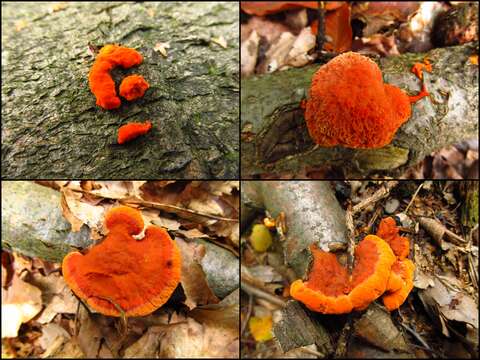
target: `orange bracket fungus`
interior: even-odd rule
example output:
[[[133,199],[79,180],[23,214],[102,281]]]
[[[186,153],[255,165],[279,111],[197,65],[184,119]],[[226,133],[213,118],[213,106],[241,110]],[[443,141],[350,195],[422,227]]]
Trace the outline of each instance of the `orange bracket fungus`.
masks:
[[[121,96],[129,101],[137,99],[143,96],[149,87],[148,82],[140,75],[131,75],[123,79],[120,85],[119,91]]]
[[[105,239],[99,244],[90,249],[85,255],[78,252],[69,253],[63,260],[62,269],[65,280],[76,295],[88,304],[92,308],[103,314],[117,317],[122,315],[120,308],[126,316],[141,316],[149,314],[161,306],[168,300],[180,281],[181,260],[179,251],[175,243],[164,229],[156,226],[148,226],[143,240],[136,240],[132,236],[140,233],[144,226],[140,211],[124,206],[119,206],[108,211],[105,218],[105,225],[109,232]]]
[[[395,260],[395,256],[386,242],[375,235],[368,235],[355,247],[355,262],[352,274],[348,274],[346,268],[339,264],[334,254],[325,252],[312,245],[311,249],[314,260],[307,281],[297,280],[291,284],[290,293],[293,298],[302,302],[311,310],[327,314],[338,314],[347,313],[353,310],[363,310],[373,301],[382,295],[386,290],[391,268]]]
[[[124,68],[129,68],[141,64],[143,60],[142,55],[134,49],[115,45],[106,45],[99,52],[89,74],[89,85],[92,92],[96,97],[96,104],[108,110],[120,107],[121,101],[116,93],[114,80],[111,78],[110,71],[115,67],[120,66]]]
[[[392,249],[394,253],[399,259],[403,259],[407,257],[409,253],[409,247],[410,247],[408,238],[399,236],[399,230],[393,217],[389,217],[381,220],[376,235],[384,240],[389,244]]]
[[[380,148],[391,142],[397,130],[411,116],[411,102],[418,101],[418,97],[410,97],[403,91],[397,87],[383,82],[381,71],[376,63],[367,57],[354,52],[347,52],[338,56],[319,68],[313,76],[308,99],[305,103],[305,118],[309,133],[315,143],[327,147],[339,145],[351,148]]]
[[[134,122],[123,125],[119,128],[117,142],[118,140],[118,144],[122,144],[129,141],[134,139],[141,135],[146,134],[152,127],[151,121],[147,121],[144,123],[140,123]]]

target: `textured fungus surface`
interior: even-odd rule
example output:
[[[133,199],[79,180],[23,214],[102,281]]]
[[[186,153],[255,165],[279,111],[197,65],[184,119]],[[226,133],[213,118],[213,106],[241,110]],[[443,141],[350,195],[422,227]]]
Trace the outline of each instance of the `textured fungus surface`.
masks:
[[[394,310],[400,307],[404,302],[413,288],[413,284],[415,265],[411,260],[407,259],[398,260],[392,265],[391,276],[397,280],[392,281],[389,280],[389,287],[386,292],[382,297],[385,307],[390,311]]]
[[[389,244],[392,249],[394,253],[399,259],[403,259],[407,257],[409,253],[409,248],[410,246],[408,238],[400,236],[398,227],[396,225],[395,219],[391,217],[388,217],[381,220],[376,235],[384,240]]]
[[[140,75],[132,75],[124,78],[120,85],[119,91],[121,96],[129,101],[137,99],[143,96],[149,87],[148,82]]]
[[[347,52],[336,57],[319,69],[313,76],[309,96],[306,105],[305,118],[310,135],[317,144],[327,147],[339,145],[352,148],[377,148],[382,147],[390,143],[398,128],[410,117],[411,109],[409,97],[401,89],[383,82],[382,74],[376,63],[366,57],[354,52]]]
[[[96,104],[101,107],[107,109],[114,109],[120,107],[121,101],[116,92],[114,79],[111,76],[110,71],[117,66],[128,68],[141,64],[143,60],[142,54],[133,49],[115,45],[105,45],[100,51],[90,71],[89,78],[89,85],[92,92],[96,97]]]
[[[302,302],[311,310],[328,314],[336,314],[347,313],[353,310],[361,310],[385,292],[389,278],[390,268],[395,261],[395,257],[388,244],[378,237],[373,235],[369,235],[357,245],[355,252],[355,262],[352,274],[349,276],[345,268],[338,263],[335,255],[318,249],[314,246],[310,247],[314,258],[313,265],[307,281],[297,280],[292,283],[290,290],[292,297]]]
[[[140,211],[122,206],[111,209],[106,215],[105,224],[109,231],[108,235],[100,244],[93,247],[84,255],[79,252],[69,253],[63,260],[62,269],[65,280],[75,294],[86,302],[90,307],[103,314],[111,316],[121,316],[118,306],[124,311],[126,316],[142,316],[151,313],[167,301],[177,286],[180,280],[181,259],[179,251],[175,243],[164,229],[156,226],[150,226],[146,228],[145,237],[141,240],[136,240],[131,236],[141,232],[144,226]]]
[[[144,123],[140,123],[134,122],[123,125],[119,128],[117,139],[118,143],[121,144],[132,140],[142,135],[147,133],[152,127],[151,121],[147,121]]]

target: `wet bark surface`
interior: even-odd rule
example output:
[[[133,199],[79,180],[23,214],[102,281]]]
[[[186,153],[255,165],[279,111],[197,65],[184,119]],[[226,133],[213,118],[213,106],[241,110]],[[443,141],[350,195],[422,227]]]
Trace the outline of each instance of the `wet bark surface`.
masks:
[[[238,118],[239,101],[238,4],[223,2],[189,3],[177,2],[141,2],[129,3],[107,2],[67,3],[63,6],[47,3],[2,3],[2,176],[8,178],[160,178],[237,178],[239,169]],[[95,58],[88,50],[89,45],[101,46],[114,43],[134,48],[144,56],[141,66],[128,69],[114,68],[113,76],[118,86],[122,78],[131,74],[141,74],[151,85],[143,98],[133,102],[123,100],[120,108],[110,111],[98,107],[88,85],[88,74]],[[126,122],[152,120],[153,128],[147,135],[121,146],[116,144],[117,129]],[[169,43],[167,58],[153,50],[157,43]],[[227,49],[211,40],[222,37],[226,40]]]

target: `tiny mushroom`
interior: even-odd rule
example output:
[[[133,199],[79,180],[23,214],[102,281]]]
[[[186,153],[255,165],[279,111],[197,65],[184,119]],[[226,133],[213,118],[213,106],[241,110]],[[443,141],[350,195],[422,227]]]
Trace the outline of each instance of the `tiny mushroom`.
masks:
[[[126,142],[130,141],[142,135],[147,133],[152,128],[152,124],[149,120],[144,123],[132,122],[121,126],[118,131],[118,135],[117,138],[118,144],[122,144]]]
[[[143,97],[146,91],[149,87],[148,82],[140,75],[132,75],[125,77],[122,81],[120,85],[119,91],[121,96],[127,100],[130,101]]]
[[[85,254],[78,252],[69,253],[63,260],[62,271],[66,282],[77,296],[98,312],[110,316],[121,316],[123,312],[127,316],[143,316],[149,314],[164,304],[170,297],[180,281],[181,265],[181,260],[178,248],[165,229],[152,225],[147,227],[144,239],[137,240],[131,236],[141,233],[144,224],[140,211],[126,206],[119,206],[108,211],[105,217],[105,226],[110,231],[101,243],[93,247]]]
[[[314,142],[322,146],[329,147],[339,145],[351,148],[380,148],[390,143],[399,127],[408,120],[411,114],[411,103],[424,96],[410,97],[402,90],[395,86],[383,82],[382,73],[377,64],[366,56],[353,52],[346,52],[336,57],[323,66],[313,75],[308,99],[303,104],[308,131]]]

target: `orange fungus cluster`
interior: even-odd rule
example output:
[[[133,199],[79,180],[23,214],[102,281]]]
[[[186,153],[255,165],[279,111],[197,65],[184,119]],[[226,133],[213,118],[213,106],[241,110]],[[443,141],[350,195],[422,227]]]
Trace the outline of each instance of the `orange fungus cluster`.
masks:
[[[411,99],[406,93],[397,87],[383,82],[382,74],[377,64],[369,58],[354,52],[346,52],[336,57],[321,67],[313,76],[308,99],[305,104],[305,118],[309,133],[315,143],[327,147],[339,145],[351,148],[380,148],[391,142],[397,130],[411,115],[411,102],[419,99]]]
[[[96,104],[103,108],[110,110],[120,107],[121,103],[120,99],[117,95],[114,81],[110,74],[111,70],[118,66],[125,68],[129,68],[141,64],[143,60],[142,55],[134,49],[115,45],[105,45],[100,51],[90,71],[89,78],[89,85],[92,92],[96,97]]]
[[[145,134],[151,129],[152,125],[150,121],[146,121],[145,123],[141,123],[133,122],[123,125],[119,128],[117,140],[119,145],[129,141],[134,139],[141,135]]]
[[[149,87],[148,82],[140,75],[131,75],[123,79],[120,85],[119,91],[121,96],[127,100],[130,101],[143,97],[146,91]]]
[[[379,236],[369,235],[360,242],[355,249],[355,261],[352,273],[348,273],[347,269],[339,263],[335,255],[319,249],[314,245],[310,247],[313,257],[313,264],[309,272],[308,281],[296,280],[291,284],[290,293],[293,298],[302,302],[311,310],[327,314],[337,314],[348,313],[354,310],[363,310],[373,301],[383,295],[384,306],[390,311],[399,307],[404,301],[413,287],[413,280],[414,264],[406,256],[403,246],[404,238],[398,236],[398,230],[393,219],[389,218],[383,220],[381,226],[383,233],[389,235],[386,241]],[[403,244],[396,247],[391,244]]]
[[[118,206],[107,212],[105,219],[105,224],[109,232],[105,239],[99,244],[90,249],[85,255],[79,252],[71,252],[63,259],[62,268],[64,279],[76,295],[88,304],[92,308],[103,314],[111,316],[120,316],[123,311],[126,316],[141,316],[149,314],[161,306],[168,300],[180,281],[181,260],[179,251],[175,243],[164,229],[156,226],[148,226],[143,239],[137,240],[132,236],[140,233],[144,227],[143,220],[140,211],[124,206]]]

